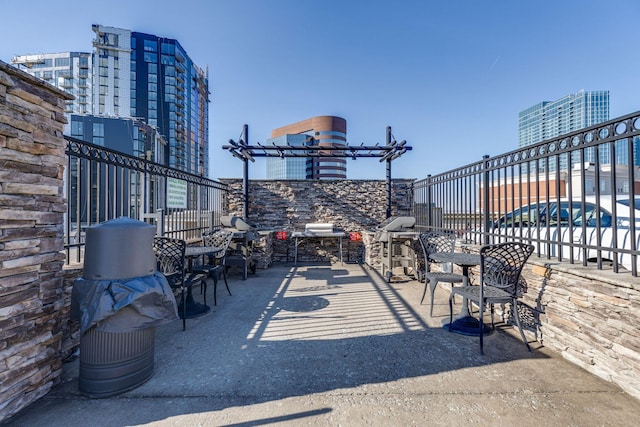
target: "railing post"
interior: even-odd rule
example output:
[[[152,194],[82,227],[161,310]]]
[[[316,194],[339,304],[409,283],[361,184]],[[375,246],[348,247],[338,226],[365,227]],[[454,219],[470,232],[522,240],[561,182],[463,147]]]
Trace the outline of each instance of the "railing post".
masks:
[[[164,218],[163,209],[158,209],[155,213],[151,214],[152,213],[146,214],[142,214],[142,222],[146,219],[151,219],[155,220],[156,226],[156,236],[160,237],[164,236],[164,227],[165,229],[164,222],[165,224]]]
[[[489,180],[490,176],[489,171],[489,165],[488,163],[489,155],[483,155],[483,178],[484,182],[482,198],[482,206],[484,207],[482,215],[483,215],[483,228],[484,232],[482,237],[483,239],[483,244],[485,245],[489,244],[489,229],[490,225],[489,214],[489,199],[490,195],[489,186]]]
[[[430,175],[427,175],[427,192],[426,196],[427,208],[427,226],[429,227],[433,227],[433,218],[432,205],[431,178],[432,174],[428,174]]]

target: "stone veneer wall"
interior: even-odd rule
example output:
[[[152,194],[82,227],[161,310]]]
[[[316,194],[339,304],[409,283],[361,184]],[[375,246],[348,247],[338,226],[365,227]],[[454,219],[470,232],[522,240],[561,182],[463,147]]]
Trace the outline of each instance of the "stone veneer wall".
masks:
[[[351,242],[343,239],[343,253],[345,261],[368,262],[376,257],[371,251],[376,249],[377,245],[362,244],[371,241],[366,232],[372,230],[386,218],[386,181],[382,180],[249,180],[249,208],[248,219],[263,228],[270,228],[289,231],[303,231],[307,223],[333,223],[335,228],[363,234],[363,240],[359,242]],[[335,260],[338,253],[337,239],[305,239],[305,243],[298,247],[298,260],[305,261]],[[413,204],[413,179],[393,179],[392,185],[391,215],[396,216],[411,216]],[[265,268],[273,261],[293,261],[294,249],[292,241],[277,241],[270,235],[260,244],[263,256],[258,261],[258,268]],[[227,207],[229,214],[243,216],[242,179],[221,179],[231,187],[222,205]]]
[[[66,204],[63,193],[63,168],[66,163],[65,144],[63,137],[65,99],[71,99],[69,95],[0,61],[0,422],[44,395],[59,381],[69,335],[69,316],[71,281],[66,280],[62,272],[64,260],[63,247],[63,216],[66,211]]]

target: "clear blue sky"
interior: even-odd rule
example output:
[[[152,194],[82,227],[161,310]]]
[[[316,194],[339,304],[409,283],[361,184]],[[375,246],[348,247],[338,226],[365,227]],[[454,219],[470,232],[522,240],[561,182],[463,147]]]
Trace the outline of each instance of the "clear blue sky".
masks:
[[[116,27],[177,39],[198,66],[208,68],[211,95],[210,116],[211,178],[242,177],[242,163],[220,148],[230,139],[237,140],[245,123],[249,126],[249,143],[265,142],[272,129],[317,115],[337,115],[347,119],[348,141],[351,145],[385,143],[385,128],[390,125],[397,140],[406,140],[414,149],[392,163],[392,177],[421,178],[479,160],[485,154],[494,155],[518,148],[518,112],[542,100],[552,100],[580,90],[610,90],[611,118],[640,110],[640,50],[637,43],[640,1],[634,0],[261,0],[68,0],[64,2],[0,0],[0,60],[9,63],[13,55],[68,51],[92,51],[92,23]],[[384,179],[386,167],[376,159],[348,160],[348,178]],[[250,179],[265,178],[265,159],[259,159],[249,167]]]

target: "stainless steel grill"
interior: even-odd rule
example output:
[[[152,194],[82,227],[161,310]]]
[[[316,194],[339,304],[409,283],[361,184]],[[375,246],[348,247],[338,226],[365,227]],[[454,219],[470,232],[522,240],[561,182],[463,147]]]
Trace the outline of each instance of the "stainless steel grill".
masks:
[[[413,244],[419,234],[414,229],[416,221],[414,217],[396,216],[387,219],[376,227],[374,235],[374,241],[379,242],[381,246],[380,254],[382,270],[381,273],[390,282],[398,269],[402,269],[403,275],[411,275],[417,278],[417,266],[416,257]]]
[[[229,247],[225,262],[228,267],[236,266],[242,268],[243,280],[247,280],[249,271],[255,274],[257,264],[254,255],[254,246],[256,241],[260,236],[256,225],[241,217],[229,215],[225,215],[220,218],[222,228],[233,232],[233,239]]]
[[[345,235],[344,231],[335,230],[333,224],[327,223],[310,223],[305,225],[305,232],[293,232],[291,236],[294,241],[295,251],[294,260],[294,264],[297,264],[298,246],[307,238],[318,238],[322,239],[327,238],[337,238],[338,240],[340,262],[342,263],[343,261],[342,240]]]

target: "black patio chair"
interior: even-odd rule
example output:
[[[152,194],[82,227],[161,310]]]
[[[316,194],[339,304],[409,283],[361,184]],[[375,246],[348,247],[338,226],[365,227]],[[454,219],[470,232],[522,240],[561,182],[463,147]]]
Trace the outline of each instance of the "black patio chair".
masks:
[[[199,272],[188,272],[185,255],[186,242],[184,240],[164,237],[154,237],[153,245],[153,249],[157,264],[157,268],[166,278],[171,288],[175,291],[180,293],[179,307],[178,311],[183,321],[183,330],[186,330],[186,319],[188,315],[187,305],[188,301],[192,300],[191,291],[193,286],[198,285],[205,285],[206,274]],[[205,302],[204,307],[200,307],[200,310],[207,306]],[[193,304],[200,306],[200,304],[193,302]]]
[[[451,283],[452,288],[454,283],[463,283],[465,277],[461,274],[452,273],[452,263],[439,263],[432,260],[429,255],[438,252],[455,252],[455,234],[442,231],[433,230],[421,233],[419,239],[424,254],[425,272],[424,274],[425,280],[424,288],[420,304],[423,303],[428,288],[429,286],[431,296],[430,307],[430,316],[433,317],[433,307],[435,290],[439,282]],[[439,264],[439,271],[433,270],[431,266]]]
[[[497,244],[484,246],[480,250],[481,261],[480,270],[480,284],[476,286],[471,285],[453,288],[449,300],[450,315],[449,330],[453,321],[453,298],[458,295],[477,305],[479,309],[479,327],[480,351],[483,355],[483,332],[484,328],[483,321],[485,306],[490,306],[492,327],[495,328],[494,317],[494,304],[510,304],[512,316],[518,328],[523,341],[530,352],[530,346],[525,336],[518,314],[518,300],[525,292],[526,284],[521,277],[521,271],[535,248],[531,245],[519,242],[506,242]]]
[[[207,256],[209,262],[193,267],[194,272],[206,274],[208,278],[212,278],[214,285],[214,305],[217,305],[217,285],[221,272],[228,294],[231,296],[226,274],[226,257],[229,246],[233,238],[233,232],[226,230],[218,230],[214,231],[207,231],[202,234],[202,238],[203,246],[213,249]],[[204,300],[206,304],[206,284],[204,287]]]

